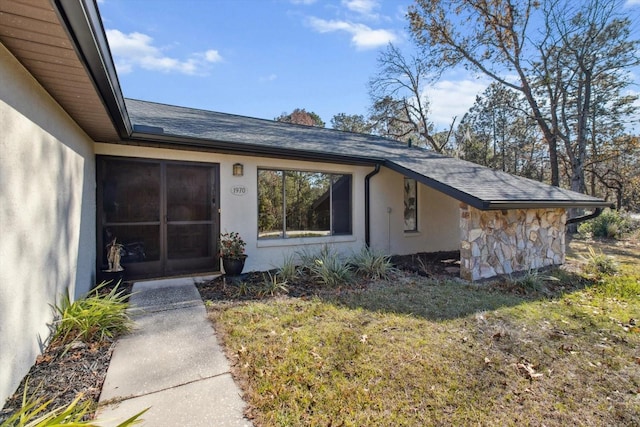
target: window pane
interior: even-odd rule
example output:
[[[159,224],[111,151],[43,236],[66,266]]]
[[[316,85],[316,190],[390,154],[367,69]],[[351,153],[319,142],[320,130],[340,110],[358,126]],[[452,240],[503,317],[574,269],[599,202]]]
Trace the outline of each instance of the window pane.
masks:
[[[408,178],[404,178],[404,231],[417,231],[417,191],[416,180]]]
[[[337,235],[348,235],[352,233],[351,208],[351,189],[352,185],[351,175],[332,175],[332,197],[333,229],[333,233]]]
[[[283,171],[262,170],[258,170],[258,238],[282,238],[284,226],[283,205]]]
[[[352,175],[337,175],[306,171],[284,171],[258,170],[258,187],[259,219],[258,238],[316,237],[334,234],[352,234],[351,202],[352,196]]]
[[[321,173],[294,171],[287,171],[285,177],[286,219],[286,225],[287,237],[309,237],[330,235],[330,186],[329,175]]]

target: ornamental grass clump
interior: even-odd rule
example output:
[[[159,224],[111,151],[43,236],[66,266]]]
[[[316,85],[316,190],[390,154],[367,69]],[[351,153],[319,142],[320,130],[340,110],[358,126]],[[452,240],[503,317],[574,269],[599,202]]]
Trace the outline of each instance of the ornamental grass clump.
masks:
[[[354,253],[351,257],[350,262],[354,267],[357,274],[371,280],[387,279],[394,270],[394,268],[389,256],[381,254],[379,254],[367,247],[363,247],[359,252]]]
[[[615,259],[612,256],[606,255],[601,251],[597,252],[593,247],[589,246],[588,249],[588,255],[583,255],[582,257],[586,262],[584,269],[587,274],[598,277],[604,275],[616,275],[619,271],[619,266]]]
[[[111,282],[103,282],[84,297],[71,302],[68,292],[63,298],[60,304],[53,307],[60,317],[56,324],[56,330],[52,341],[65,345],[78,340],[88,343],[112,340],[121,334],[130,330],[132,322],[126,313],[128,295],[123,291],[118,291],[119,283],[104,295],[99,291]]]
[[[93,404],[90,400],[82,401],[82,394],[78,395],[72,402],[65,406],[51,408],[53,399],[45,401],[42,397],[35,397],[35,393],[30,396],[27,393],[27,386],[25,386],[22,399],[22,404],[20,409],[0,424],[0,427],[55,427],[63,425],[76,426],[98,426],[102,424],[99,420],[88,420],[86,419],[93,410]],[[147,408],[115,426],[117,427],[127,427],[138,423],[143,420],[139,417],[146,412],[149,408]]]
[[[313,258],[313,263],[309,266],[311,275],[322,284],[331,287],[337,287],[341,285],[347,284],[352,281],[352,269],[348,262],[338,254],[336,250],[328,246],[324,246],[320,252]]]
[[[240,259],[246,257],[245,253],[245,249],[246,243],[237,232],[230,232],[228,233],[224,233],[220,235],[219,245],[220,247],[220,251],[219,255],[223,258],[236,259]]]

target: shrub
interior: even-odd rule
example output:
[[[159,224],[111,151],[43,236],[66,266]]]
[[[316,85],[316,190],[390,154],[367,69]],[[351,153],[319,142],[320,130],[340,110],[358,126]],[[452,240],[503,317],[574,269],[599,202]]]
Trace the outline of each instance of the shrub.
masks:
[[[515,288],[526,293],[529,292],[539,292],[545,289],[545,281],[559,281],[559,279],[551,275],[547,275],[541,274],[539,270],[531,269],[526,272],[515,275],[509,275],[509,283]]]
[[[278,269],[278,273],[284,282],[290,282],[296,279],[299,274],[299,270],[296,264],[295,260],[295,256],[289,255],[284,258],[282,265]]]
[[[350,262],[355,268],[356,273],[371,280],[383,279],[387,279],[394,269],[389,256],[376,253],[369,248],[364,247],[358,252],[353,254],[350,260]]]
[[[606,255],[601,251],[597,252],[591,247],[588,248],[589,253],[587,256],[583,256],[583,258],[586,262],[584,269],[586,273],[594,276],[609,275],[613,275],[619,272],[619,265],[613,257]]]
[[[267,296],[272,296],[289,292],[288,291],[287,280],[278,280],[278,273],[272,275],[271,272],[267,272],[267,274],[263,274],[263,281],[262,285],[259,290],[260,294]]]
[[[317,254],[310,259],[307,257],[306,263],[308,266],[311,275],[321,283],[330,287],[336,287],[342,284],[351,282],[352,278],[352,272],[349,263],[332,248],[326,245]],[[313,259],[313,264],[309,261]],[[305,256],[310,255],[305,253]]]
[[[110,282],[103,282],[83,298],[78,299],[72,303],[68,294],[64,296],[60,304],[54,307],[59,317],[53,340],[58,341],[62,344],[66,344],[78,339],[87,342],[103,341],[114,338],[121,333],[127,332],[131,326],[131,321],[126,312],[128,295],[124,295],[124,291],[118,292],[119,283],[107,294],[101,295],[99,291]]]
[[[60,425],[81,426],[98,426],[98,420],[84,420],[85,416],[89,414],[92,408],[92,401],[88,400],[80,402],[82,395],[78,396],[70,403],[66,406],[54,408],[50,408],[51,404],[53,400],[44,401],[43,397],[35,397],[35,392],[32,396],[27,396],[27,386],[25,386],[23,395],[21,408],[2,423],[0,427],[55,427]],[[138,418],[150,408],[147,408],[128,419],[117,425],[117,427],[124,427],[133,425],[143,420]]]
[[[590,220],[586,221],[578,226],[578,233],[583,236],[587,236],[607,238],[618,238],[624,233],[631,232],[632,224],[627,215],[618,211],[607,209],[599,216]]]

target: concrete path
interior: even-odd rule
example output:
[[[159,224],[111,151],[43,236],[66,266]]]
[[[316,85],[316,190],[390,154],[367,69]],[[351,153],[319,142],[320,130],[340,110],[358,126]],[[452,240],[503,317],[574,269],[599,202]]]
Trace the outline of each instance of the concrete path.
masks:
[[[206,316],[206,311],[192,278],[134,283],[130,314],[135,322],[134,330],[117,341],[100,398],[100,404],[108,404],[99,410],[98,417],[104,426],[114,426],[145,408],[151,407],[142,417],[146,426],[252,426],[251,422],[243,417],[244,403],[239,389],[231,377],[229,364],[218,343],[211,323]]]

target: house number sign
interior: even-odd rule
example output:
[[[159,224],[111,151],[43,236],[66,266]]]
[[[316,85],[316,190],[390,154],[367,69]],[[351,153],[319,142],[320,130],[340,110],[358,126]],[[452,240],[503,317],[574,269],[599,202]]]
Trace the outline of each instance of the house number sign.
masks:
[[[236,196],[245,196],[248,192],[247,188],[245,186],[241,185],[235,185],[237,186],[232,186],[230,190],[231,194],[235,195]]]

